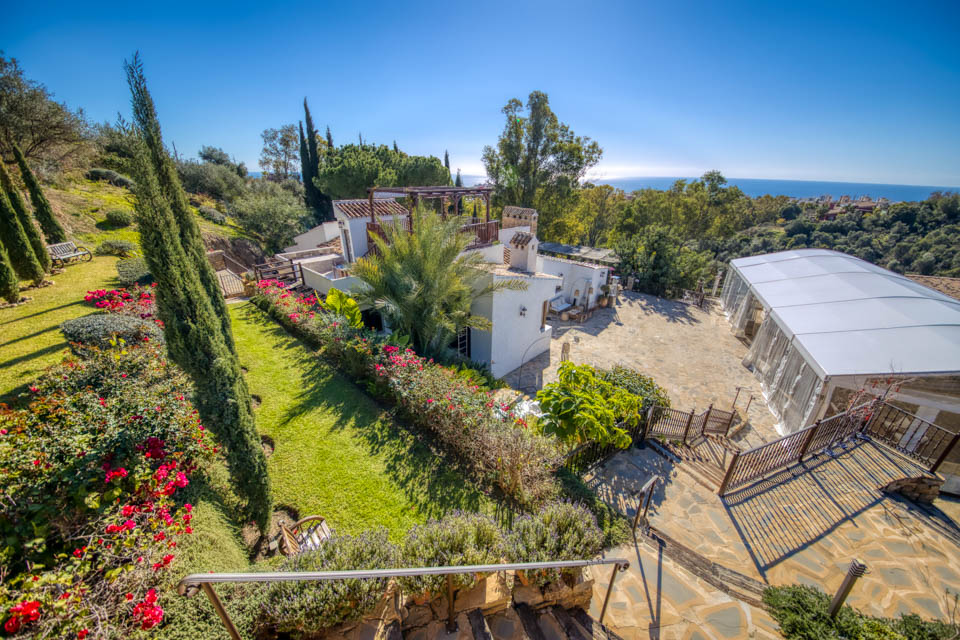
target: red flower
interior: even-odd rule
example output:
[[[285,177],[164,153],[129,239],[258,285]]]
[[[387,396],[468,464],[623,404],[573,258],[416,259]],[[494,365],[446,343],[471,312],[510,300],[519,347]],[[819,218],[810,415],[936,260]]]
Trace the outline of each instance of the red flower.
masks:
[[[80,640],[84,640],[90,632],[85,628],[84,628],[77,633],[77,639]]]

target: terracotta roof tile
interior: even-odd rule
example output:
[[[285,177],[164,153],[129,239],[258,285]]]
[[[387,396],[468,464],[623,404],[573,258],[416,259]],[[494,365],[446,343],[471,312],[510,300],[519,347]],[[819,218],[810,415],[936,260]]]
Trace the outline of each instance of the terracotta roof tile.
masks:
[[[339,213],[348,218],[370,218],[369,201],[365,199],[354,199],[352,200],[337,200],[333,202],[334,210]],[[374,199],[374,205],[375,215],[380,216],[407,215],[409,211],[393,199]]]

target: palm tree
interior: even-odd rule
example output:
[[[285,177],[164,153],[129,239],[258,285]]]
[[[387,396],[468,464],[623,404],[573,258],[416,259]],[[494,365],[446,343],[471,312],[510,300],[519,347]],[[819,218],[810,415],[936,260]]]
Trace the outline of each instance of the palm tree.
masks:
[[[358,301],[378,310],[395,330],[409,335],[416,351],[422,356],[438,358],[444,356],[450,342],[464,328],[490,330],[492,324],[485,318],[471,314],[471,305],[476,299],[503,289],[525,290],[527,284],[520,280],[497,280],[489,276],[485,262],[479,252],[463,252],[473,239],[472,235],[461,231],[463,221],[458,217],[442,219],[437,213],[420,208],[414,215],[412,232],[408,232],[398,220],[383,226],[384,238],[373,235],[377,250],[355,263],[352,273],[367,285],[357,296]]]

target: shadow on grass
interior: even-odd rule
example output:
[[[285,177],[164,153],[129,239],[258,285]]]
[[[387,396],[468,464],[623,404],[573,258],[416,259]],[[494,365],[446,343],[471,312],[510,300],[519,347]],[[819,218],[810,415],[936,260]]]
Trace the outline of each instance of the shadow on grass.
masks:
[[[58,330],[59,326],[55,325],[41,329],[33,333],[17,337],[1,344],[0,347],[3,347],[14,344],[21,341],[31,339],[48,332]]]
[[[387,475],[403,492],[407,500],[428,518],[438,518],[453,510],[484,511],[484,503],[490,499],[447,459],[434,452],[422,436],[397,424],[384,409],[361,388],[338,372],[313,352],[307,344],[289,335],[286,331],[253,305],[249,304],[240,309],[245,321],[257,327],[274,348],[283,350],[283,357],[290,358],[300,372],[300,379],[284,381],[300,388],[292,395],[293,401],[280,417],[278,425],[283,426],[316,411],[333,417],[331,430],[349,432],[370,455],[383,459]],[[498,506],[497,513],[506,519],[510,510]]]
[[[52,353],[57,352],[63,349],[67,346],[67,342],[60,342],[41,349],[1,362],[0,363],[0,369],[15,366],[27,361]]]
[[[63,304],[55,307],[51,307],[23,316],[17,316],[0,324],[0,326],[20,321],[62,309],[81,304],[84,300],[75,300],[75,301]]]

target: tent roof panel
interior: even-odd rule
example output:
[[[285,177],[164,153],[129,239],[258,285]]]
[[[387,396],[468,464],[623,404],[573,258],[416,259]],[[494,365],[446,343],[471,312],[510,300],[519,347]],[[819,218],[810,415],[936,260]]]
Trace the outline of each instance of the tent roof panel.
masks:
[[[866,374],[960,372],[960,303],[941,293],[894,273],[851,256],[829,250],[810,249],[789,251],[734,260],[731,265],[780,328],[807,357],[808,362],[826,376]]]

